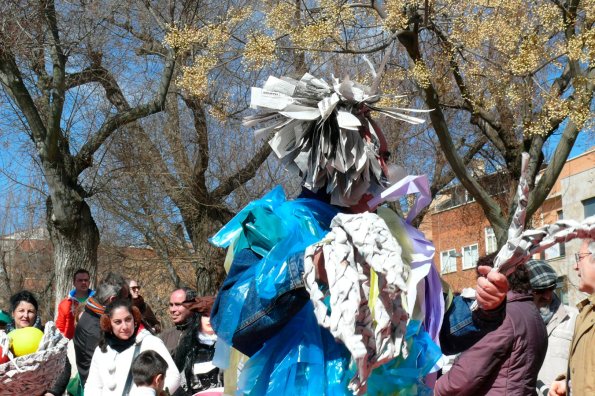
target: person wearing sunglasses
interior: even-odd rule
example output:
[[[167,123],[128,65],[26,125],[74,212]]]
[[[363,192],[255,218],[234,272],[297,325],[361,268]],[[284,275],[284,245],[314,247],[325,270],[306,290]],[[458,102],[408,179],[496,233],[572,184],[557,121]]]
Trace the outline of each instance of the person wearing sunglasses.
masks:
[[[133,305],[137,307],[141,313],[143,325],[150,331],[154,334],[158,334],[161,333],[161,323],[156,317],[153,311],[150,306],[146,303],[142,295],[140,294],[141,286],[137,281],[133,279],[129,279],[128,282]]]

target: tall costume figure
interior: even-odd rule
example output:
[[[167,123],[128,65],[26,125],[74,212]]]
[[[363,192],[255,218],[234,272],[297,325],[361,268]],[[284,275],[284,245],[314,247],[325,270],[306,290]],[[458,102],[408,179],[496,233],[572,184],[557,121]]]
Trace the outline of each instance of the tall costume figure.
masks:
[[[422,123],[421,119],[403,113],[417,110],[375,107],[380,97],[368,88],[346,79],[329,84],[306,73],[300,80],[270,77],[262,88],[252,88],[252,106],[262,112],[246,120],[246,125],[268,124],[255,132],[259,136],[271,136],[269,143],[287,169],[295,171],[302,179],[303,191],[297,199],[287,200],[281,188],[277,187],[260,199],[250,203],[210,240],[215,245],[228,248],[228,275],[219,293],[211,315],[211,322],[218,336],[216,359],[220,364],[227,347],[231,346],[251,358],[243,365],[238,382],[238,394],[259,395],[429,394],[431,390],[424,384],[424,377],[434,369],[442,353],[437,345],[444,308],[440,279],[432,264],[434,249],[431,243],[405,220],[387,208],[376,208],[383,200],[418,194],[407,215],[410,221],[430,200],[427,179],[423,176],[397,177],[396,167],[387,165],[388,148],[382,131],[370,115],[375,112],[412,123]]]

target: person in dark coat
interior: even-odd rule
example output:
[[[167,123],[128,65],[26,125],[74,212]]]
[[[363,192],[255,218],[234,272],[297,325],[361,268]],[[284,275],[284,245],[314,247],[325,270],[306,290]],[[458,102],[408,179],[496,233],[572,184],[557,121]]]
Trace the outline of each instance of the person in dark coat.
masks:
[[[158,334],[161,333],[161,323],[156,317],[153,311],[150,306],[146,303],[143,297],[140,293],[141,286],[136,280],[130,279],[128,282],[133,305],[137,307],[141,313],[143,325],[150,331],[154,334]]]
[[[195,301],[187,304],[188,308],[199,315],[200,319],[196,331],[198,342],[193,342],[186,355],[184,367],[184,373],[189,390],[194,393],[208,389],[215,388],[223,386],[223,372],[217,367],[212,364],[215,351],[215,344],[217,337],[210,323],[210,314],[215,298],[214,296],[197,297]],[[183,338],[180,343],[180,350],[186,350],[185,340]]]
[[[537,376],[547,351],[547,331],[539,312],[533,301],[528,273],[523,265],[508,277],[510,289],[507,295],[505,319],[499,327],[485,336],[457,358],[449,372],[439,378],[434,391],[436,396],[453,395],[517,395],[522,396],[535,395]]]

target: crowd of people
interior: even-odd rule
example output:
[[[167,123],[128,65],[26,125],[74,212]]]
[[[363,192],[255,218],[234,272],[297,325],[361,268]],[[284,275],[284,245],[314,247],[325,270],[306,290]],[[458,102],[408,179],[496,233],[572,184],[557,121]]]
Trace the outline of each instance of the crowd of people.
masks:
[[[73,276],[73,289],[65,299],[60,302],[55,322],[62,335],[70,340],[64,370],[56,375],[55,381],[49,384],[44,396],[75,395],[192,395],[199,392],[222,386],[223,374],[212,363],[216,336],[209,323],[209,317],[214,297],[197,297],[197,292],[189,288],[173,290],[168,308],[173,325],[161,334],[161,323],[140,293],[140,284],[135,280],[125,280],[120,274],[108,273],[94,291],[90,289],[89,272],[80,268]],[[3,331],[9,332],[13,330],[33,326],[43,330],[38,312],[38,303],[32,292],[24,290],[11,296],[9,314],[0,315]]]
[[[449,301],[440,335],[442,353],[459,355],[451,368],[438,376],[434,389],[435,395],[567,395],[571,385],[574,394],[588,394],[595,389],[589,345],[595,335],[592,319],[595,299],[595,240],[584,240],[574,266],[580,278],[579,290],[591,295],[578,309],[564,305],[555,291],[558,277],[551,265],[541,260],[530,260],[507,278],[490,271],[495,254],[480,258],[477,264],[478,272],[477,295],[458,296]],[[169,302],[169,313],[172,325],[160,334],[161,324],[140,294],[138,282],[110,272],[99,284],[96,291],[89,289],[89,273],[81,268],[73,277],[74,288],[59,305],[56,323],[64,336],[71,339],[64,371],[45,395],[158,395],[165,390],[174,395],[190,395],[209,389],[223,387],[223,371],[213,364],[217,337],[209,322],[214,296],[200,297],[190,287],[172,291]],[[35,296],[26,289],[13,295],[10,300],[9,315],[0,316],[6,331],[33,326],[43,330]],[[479,300],[482,308],[471,314],[471,301]]]
[[[276,123],[261,130],[274,133],[269,143],[287,167],[298,172],[303,186],[300,196],[288,201],[280,186],[244,208],[210,240],[216,246],[229,248],[225,263],[227,276],[216,296],[200,296],[191,288],[174,289],[169,299],[170,326],[164,326],[140,294],[140,284],[111,272],[91,291],[88,271],[75,271],[72,292],[60,303],[55,324],[63,335],[71,340],[65,366],[45,395],[192,395],[208,390],[243,395],[345,395],[349,394],[450,395],[595,395],[592,345],[595,334],[595,229],[585,232],[575,266],[579,276],[579,290],[590,295],[576,310],[563,304],[555,292],[557,274],[546,261],[525,259],[505,274],[499,271],[500,254],[483,257],[478,261],[475,291],[453,296],[433,265],[434,247],[409,221],[429,202],[427,179],[402,175],[387,162],[389,151],[386,138],[370,114],[374,111],[417,124],[423,120],[400,113],[403,109],[384,109],[376,106],[380,97],[371,89],[347,80],[334,79],[333,86],[306,73],[301,80],[269,78],[263,89],[253,88],[252,106],[265,112],[248,120],[250,126],[263,121]],[[7,330],[40,325],[36,297],[26,290],[12,296]],[[389,196],[395,199],[411,193],[419,194],[405,219],[379,204]],[[444,354],[456,356],[448,371]]]

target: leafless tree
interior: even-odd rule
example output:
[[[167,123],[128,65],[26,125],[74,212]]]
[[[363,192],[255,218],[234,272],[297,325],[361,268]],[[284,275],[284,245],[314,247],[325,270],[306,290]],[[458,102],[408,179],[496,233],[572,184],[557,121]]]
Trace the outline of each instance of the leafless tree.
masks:
[[[55,294],[61,298],[70,289],[72,273],[81,266],[95,273],[97,262],[97,249],[100,237],[87,200],[93,193],[86,184],[85,173],[104,144],[118,128],[162,110],[174,67],[174,55],[172,50],[167,50],[164,57],[147,59],[146,54],[139,60],[130,45],[136,39],[124,29],[116,29],[109,21],[113,19],[131,22],[143,18],[147,22],[152,11],[151,3],[135,2],[120,5],[108,1],[94,2],[55,2],[51,0],[40,0],[32,2],[7,1],[0,4],[0,83],[11,101],[1,110],[5,112],[14,111],[22,120],[22,131],[26,133],[34,146],[39,166],[44,175],[47,188],[47,226],[53,246],[56,281]],[[109,89],[118,80],[126,82],[126,93],[133,103],[124,108],[110,104],[106,100],[116,94]],[[157,68],[150,81],[136,80],[132,77],[144,68]],[[166,28],[155,21],[154,29],[164,34]],[[136,60],[126,64],[123,58]]]

